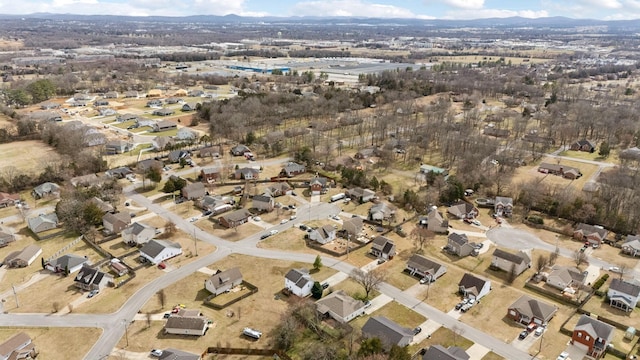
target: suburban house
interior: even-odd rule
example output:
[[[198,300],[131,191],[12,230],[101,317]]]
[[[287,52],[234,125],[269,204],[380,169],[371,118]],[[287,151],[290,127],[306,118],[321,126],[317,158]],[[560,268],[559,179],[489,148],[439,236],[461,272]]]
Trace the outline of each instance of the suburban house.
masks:
[[[162,100],[160,99],[154,99],[147,101],[146,106],[147,107],[153,107],[162,106]]]
[[[441,175],[445,177],[445,179],[448,175],[448,170],[438,167],[430,165],[424,164],[420,166],[420,173],[425,174],[433,173],[433,174],[437,175]]]
[[[362,336],[365,338],[377,338],[381,340],[384,348],[388,350],[394,345],[404,347],[410,344],[413,340],[414,332],[413,334],[413,329],[403,327],[391,320],[383,316],[374,316],[369,318],[362,328]]]
[[[278,182],[268,186],[265,190],[265,194],[269,194],[272,197],[277,197],[282,196],[286,194],[292,190],[291,186],[286,182]]]
[[[274,209],[274,205],[275,203],[273,198],[269,196],[265,195],[255,195],[252,199],[252,208],[256,209],[257,210],[266,212],[270,212]]]
[[[507,217],[512,216],[513,210],[513,199],[510,197],[506,197],[496,196],[494,203],[494,212],[496,216]]]
[[[149,171],[150,169],[154,168],[159,170],[163,168],[163,164],[160,160],[150,159],[144,159],[146,160],[142,160],[137,163],[136,168],[140,173],[145,173]]]
[[[583,285],[585,279],[585,275],[578,269],[574,267],[555,266],[552,270],[547,276],[546,283],[550,286],[563,291],[569,288],[575,288]]]
[[[72,186],[76,187],[80,186],[83,187],[87,187],[101,184],[104,180],[104,178],[100,177],[99,177],[95,174],[86,174],[88,175],[84,175],[75,177],[68,179]]]
[[[40,199],[46,196],[59,196],[60,192],[60,188],[57,184],[50,182],[46,182],[35,187],[32,191],[32,196],[36,199]]]
[[[198,156],[202,158],[209,157],[217,158],[221,156],[222,151],[220,147],[221,146],[208,146],[203,148],[199,150]]]
[[[374,191],[368,189],[364,189],[359,187],[355,187],[357,188],[350,189],[346,191],[346,196],[357,202],[362,203],[368,202],[373,200],[376,196]]]
[[[580,241],[588,241],[590,244],[595,245],[593,244],[601,245],[603,241],[608,236],[608,230],[607,230],[600,226],[581,223],[576,226],[576,228],[573,233],[574,238]]]
[[[218,218],[220,225],[229,228],[233,228],[242,224],[246,223],[251,215],[249,211],[245,209],[240,209],[224,215],[223,215]]]
[[[196,111],[201,104],[196,102],[191,102],[189,103],[184,103],[181,109],[184,112]]]
[[[479,300],[490,292],[491,288],[491,280],[483,279],[474,275],[470,273],[465,273],[459,283],[459,292],[466,298],[473,298]]]
[[[214,183],[220,179],[220,169],[216,167],[211,167],[209,168],[205,168],[201,169],[200,177],[202,182],[212,184],[210,183]]]
[[[197,137],[197,133],[189,128],[184,127],[179,129],[174,137],[174,139],[175,139],[179,141],[194,141]]]
[[[164,327],[164,331],[166,334],[185,335],[203,336],[208,328],[208,319],[202,315],[198,309],[180,309],[177,314],[172,314],[167,320]]]
[[[385,202],[381,202],[373,205],[369,210],[368,219],[374,221],[378,221],[382,222],[383,221],[392,219],[395,215],[395,208]]]
[[[111,91],[107,92],[103,95],[105,99],[114,99],[119,97],[119,93],[116,91]]]
[[[58,218],[55,212],[47,214],[41,214],[35,217],[29,218],[27,220],[29,229],[36,234],[57,228],[58,224]]]
[[[538,168],[538,171],[542,173],[555,175],[560,176],[564,178],[573,180],[578,178],[582,176],[582,174],[579,169],[570,166],[564,165],[545,163],[541,163]]]
[[[515,275],[519,275],[529,268],[530,268],[531,264],[531,260],[529,255],[523,251],[515,253],[508,252],[501,249],[496,248],[492,254],[491,267],[497,269],[510,273],[512,271],[514,271]]]
[[[358,151],[354,156],[355,159],[366,159],[372,157],[374,157],[378,155],[379,151],[377,148],[371,147],[369,148],[365,148]]]
[[[134,114],[127,113],[125,114],[120,114],[116,116],[116,122],[121,122],[136,121],[138,118],[138,116]]]
[[[326,192],[329,187],[329,182],[328,184],[327,178],[321,177],[316,177],[318,176],[314,177],[310,180],[309,185],[310,191],[312,195],[318,195],[326,193]]]
[[[172,348],[168,348],[163,350],[162,355],[157,360],[200,360],[202,359],[201,355],[195,354],[180,350]]]
[[[191,200],[203,198],[207,194],[207,190],[202,182],[195,182],[186,185],[181,189],[181,193],[182,197],[187,198],[185,199]]]
[[[125,98],[137,98],[139,95],[137,91],[127,91],[123,94]]]
[[[238,144],[230,149],[230,153],[234,156],[244,156],[245,153],[251,153],[251,151],[247,146],[240,144]]]
[[[10,360],[33,359],[37,357],[38,353],[32,340],[26,333],[22,332],[16,334],[0,345],[0,360]]]
[[[124,179],[126,176],[135,173],[128,167],[117,167],[119,168],[110,169],[105,172],[105,175],[108,177],[118,179]]]
[[[113,213],[108,213],[103,216],[103,226],[105,231],[109,234],[118,234],[131,223],[131,216],[126,213],[119,213],[111,214]]]
[[[314,281],[311,277],[308,271],[304,269],[291,269],[285,276],[285,288],[295,295],[299,297],[306,297],[311,295],[311,290],[314,284]]]
[[[86,290],[101,290],[107,287],[113,280],[112,276],[98,270],[90,267],[85,264],[81,268],[75,278],[74,281],[75,286],[81,289]]]
[[[0,208],[12,206],[21,199],[19,194],[10,194],[2,192],[0,192]]]
[[[114,258],[110,260],[109,265],[110,269],[118,276],[122,276],[128,273],[129,272],[129,268],[122,263],[118,258]]]
[[[346,232],[349,235],[355,237],[359,235],[362,231],[364,222],[362,218],[358,216],[356,216],[343,221],[342,228],[342,230]]]
[[[465,257],[473,253],[475,249],[472,243],[470,243],[466,234],[450,233],[447,239],[448,239],[446,249],[450,253],[456,255],[460,257]]]
[[[179,163],[182,159],[186,160],[190,159],[190,152],[185,150],[172,150],[174,151],[170,151],[167,157],[168,161],[172,163]]]
[[[45,262],[45,269],[46,269],[55,273],[62,273],[69,274],[74,273],[80,270],[83,266],[83,265],[88,263],[88,258],[82,256],[71,254],[67,254],[59,257],[55,259]]]
[[[175,146],[176,142],[173,138],[174,137],[166,136],[157,136],[152,139],[152,145],[154,150],[159,151],[167,150],[171,148],[174,144]]]
[[[439,212],[435,209],[431,209],[427,215],[419,218],[418,225],[424,227],[433,232],[437,234],[447,234],[449,230],[448,229],[449,227],[448,220],[444,218],[441,212]]]
[[[183,102],[184,100],[178,97],[168,97],[170,98],[166,98],[165,101],[166,104],[177,104]]]
[[[109,155],[120,154],[129,151],[133,148],[133,144],[123,140],[111,140],[113,141],[108,141],[105,145],[105,154]]]
[[[109,108],[99,108],[98,111],[99,115],[104,117],[116,115],[117,113],[117,111],[113,109]]]
[[[218,195],[214,196],[207,195],[198,201],[198,204],[202,210],[207,211],[212,211],[213,214],[219,214],[225,211],[231,210],[234,207],[230,206],[236,203],[232,196],[222,196]]]
[[[623,253],[629,255],[634,256],[632,257],[640,256],[640,236],[636,235],[627,235],[626,241],[622,244],[621,249]]]
[[[89,204],[90,203],[96,206],[103,214],[110,213],[115,211],[114,207],[109,203],[104,201],[98,197],[94,197],[89,200]]]
[[[154,132],[161,132],[170,130],[175,129],[177,128],[177,124],[171,121],[167,120],[162,120],[154,123],[152,127]],[[173,111],[166,109],[162,109],[154,111],[154,115],[165,116],[167,116],[173,114]]]
[[[388,260],[393,259],[396,253],[396,246],[392,239],[382,236],[376,236],[372,243],[372,246],[370,252],[373,256],[379,259]]]
[[[447,212],[454,217],[460,219],[474,219],[479,213],[478,209],[472,204],[464,201],[460,201],[460,202],[448,207]]]
[[[292,177],[296,175],[302,174],[306,172],[306,169],[304,165],[301,165],[294,162],[288,162],[283,168],[280,173],[280,176]]]
[[[204,285],[206,290],[207,290],[216,296],[228,291],[235,287],[240,285],[243,281],[243,277],[238,267],[236,267],[223,271],[219,271],[215,274],[210,277],[206,280]]]
[[[8,245],[16,240],[14,235],[6,232],[0,231],[0,248],[3,247],[8,246]]]
[[[317,242],[321,244],[326,244],[332,241],[336,238],[336,229],[332,226],[328,224],[313,230],[308,234],[309,239]]]
[[[248,167],[246,167],[239,169],[235,170],[235,171],[234,175],[235,179],[254,180],[260,179],[259,178],[260,171],[257,169],[252,168]]]
[[[432,283],[447,272],[447,267],[425,257],[425,256],[414,254],[409,259],[406,266],[405,271],[409,273],[412,276],[417,276],[422,278],[428,277]]]
[[[446,348],[438,344],[429,347],[422,357],[422,360],[469,360],[470,356],[465,352],[465,350],[459,347],[453,346]]]
[[[640,297],[640,284],[636,281],[632,282],[616,278],[612,280],[607,293],[607,297],[609,298],[610,306],[630,313],[638,304]]]
[[[595,358],[599,358],[607,348],[613,338],[614,332],[614,327],[610,325],[589,316],[583,314],[580,317],[573,331],[571,339],[572,344],[578,343],[587,346],[587,355]]]
[[[135,222],[121,231],[121,235],[124,242],[132,246],[144,244],[150,241],[155,236],[157,229],[144,223]]]
[[[365,311],[365,304],[362,300],[357,300],[347,294],[342,290],[338,290],[316,301],[316,311],[325,317],[330,317],[341,323],[346,323],[359,316],[363,315]]]
[[[540,325],[547,324],[553,317],[557,311],[558,307],[533,298],[527,295],[523,295],[511,305],[509,307],[507,311],[507,317],[519,323],[526,325],[533,323]]]
[[[8,254],[5,258],[2,263],[8,268],[19,268],[26,267],[33,263],[33,261],[42,254],[42,248],[36,245],[32,244],[27,246],[21,250],[12,252]]]
[[[577,141],[570,145],[569,149],[575,151],[591,152],[591,153],[595,151],[596,147],[595,143],[585,139],[583,139]]]
[[[182,249],[180,243],[173,242],[166,240],[160,240],[152,239],[145,244],[140,250],[140,256],[155,265],[163,261],[177,256],[182,254]]]

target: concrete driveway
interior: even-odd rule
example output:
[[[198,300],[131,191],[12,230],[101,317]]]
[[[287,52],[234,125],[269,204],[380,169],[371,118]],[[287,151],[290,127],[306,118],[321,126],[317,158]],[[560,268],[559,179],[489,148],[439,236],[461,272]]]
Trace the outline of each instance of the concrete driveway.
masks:
[[[370,300],[371,306],[365,309],[365,314],[371,315],[369,314],[371,314],[385,305],[393,300],[392,298],[386,295],[382,294]]]

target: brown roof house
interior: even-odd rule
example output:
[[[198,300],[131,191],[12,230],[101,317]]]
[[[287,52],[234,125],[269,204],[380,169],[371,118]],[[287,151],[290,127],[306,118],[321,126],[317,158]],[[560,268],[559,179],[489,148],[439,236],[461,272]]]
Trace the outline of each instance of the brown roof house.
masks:
[[[491,265],[492,268],[501,270],[507,272],[514,271],[515,275],[519,275],[526,270],[531,267],[531,260],[529,255],[523,251],[515,253],[508,252],[501,249],[495,249],[492,256]]]
[[[431,209],[427,215],[419,219],[419,225],[428,229],[428,230],[438,234],[447,234],[449,226],[448,220],[444,218],[441,212],[437,211],[437,209]]]
[[[202,315],[200,311],[196,309],[180,309],[177,314],[170,315],[164,327],[164,332],[167,334],[184,335],[203,336],[208,328],[208,319]]]
[[[413,334],[413,329],[403,327],[388,318],[381,316],[375,316],[370,318],[369,318],[362,328],[362,336],[365,338],[376,338],[380,339],[385,349],[389,349],[394,345],[402,347],[409,345],[413,340],[414,332]]]
[[[570,150],[577,151],[589,152],[593,153],[595,151],[596,147],[595,143],[585,139],[583,139],[577,141],[570,145]]]
[[[624,254],[630,255],[634,257],[639,256],[640,256],[640,236],[636,235],[628,235],[625,242],[622,244],[621,249]]]
[[[131,223],[131,216],[126,213],[119,213],[111,214],[113,213],[108,213],[103,216],[103,226],[105,231],[110,234],[118,234]]]
[[[611,307],[617,308],[627,312],[631,312],[637,306],[640,299],[640,284],[636,281],[628,281],[616,278],[612,280],[607,293],[607,297],[609,298]]]
[[[58,218],[55,212],[47,214],[41,214],[35,217],[27,219],[29,229],[36,234],[57,228],[58,224]]]
[[[452,254],[456,255],[460,257],[465,257],[473,253],[475,249],[472,243],[470,243],[466,234],[450,233],[448,236],[448,241],[445,250]]]
[[[93,197],[88,201],[94,205],[104,213],[107,213],[114,212],[114,208],[110,203],[106,202],[101,199],[97,197]]]
[[[181,193],[183,197],[189,200],[199,199],[203,197],[208,193],[203,183],[199,182],[195,182],[189,184],[185,186],[181,189]]]
[[[4,342],[0,344],[0,359],[6,360],[35,359],[38,354],[33,343],[31,338],[25,332],[21,332],[16,334]]]
[[[245,167],[240,169],[235,170],[234,177],[239,180],[239,179],[250,180],[255,180],[259,179],[260,170],[249,167]]]
[[[316,301],[316,310],[322,315],[326,317],[330,317],[341,323],[346,323],[359,316],[363,315],[365,311],[365,304],[362,300],[357,300],[346,294],[343,290],[339,290],[332,293],[323,298]]]
[[[294,162],[288,162],[283,168],[280,173],[280,176],[292,177],[296,175],[302,174],[306,172],[306,169],[304,165],[298,164]]]
[[[377,258],[387,260],[393,259],[396,253],[396,246],[394,242],[390,239],[386,237],[382,236],[377,236],[373,241],[370,253]]]
[[[206,280],[204,285],[206,290],[207,290],[216,296],[229,291],[239,285],[243,283],[243,277],[238,267],[236,267],[223,271],[219,271]]]
[[[282,196],[288,193],[292,190],[291,186],[286,182],[278,182],[270,185],[266,188],[264,193],[269,195],[272,197],[277,197]]]
[[[141,257],[145,259],[153,264],[157,264],[163,261],[177,256],[182,254],[182,249],[180,244],[176,242],[172,242],[167,240],[162,240],[152,239],[142,246],[139,252]]]
[[[555,266],[552,270],[547,276],[546,282],[549,286],[553,287],[562,291],[568,291],[568,288],[576,288],[582,285],[585,279],[585,275],[578,269],[574,267]]]
[[[603,240],[608,236],[608,231],[601,226],[579,223],[573,233],[573,237],[578,240],[583,241],[587,241],[592,244],[602,245]]]
[[[1,192],[0,193],[0,208],[4,207],[13,206],[16,202],[20,200],[20,198],[19,194],[12,194]]]
[[[306,269],[291,269],[285,276],[285,288],[295,295],[299,297],[306,297],[311,295],[311,290],[314,284],[314,280]]]
[[[145,244],[151,240],[156,234],[157,229],[156,228],[146,224],[137,222],[135,222],[121,231],[121,235],[124,242],[132,246]]]
[[[509,217],[513,214],[513,199],[509,197],[505,197],[497,196],[494,202],[494,212],[496,216]]]
[[[20,268],[28,266],[33,263],[36,258],[42,254],[42,248],[36,245],[31,244],[27,246],[20,251],[15,251],[8,254],[5,258],[3,262],[4,265],[9,268]]]
[[[519,323],[526,325],[533,323],[540,325],[547,324],[553,317],[557,311],[558,307],[536,299],[532,298],[527,295],[523,295],[507,309],[507,317]]]
[[[325,193],[326,193],[327,189],[328,189],[329,185],[327,178],[322,177],[318,177],[316,176],[311,179],[309,183],[310,190],[312,195],[319,195]]]
[[[582,176],[582,174],[579,169],[570,166],[555,164],[545,163],[541,163],[539,166],[538,171],[542,173],[546,173],[561,176],[564,178],[573,180],[578,178]]]
[[[229,228],[233,228],[243,224],[247,222],[251,214],[248,210],[244,209],[240,209],[230,213],[222,215],[218,219],[220,225]]]
[[[74,280],[74,283],[76,287],[86,290],[101,290],[114,281],[112,276],[98,270],[90,267],[85,264],[79,271]]]
[[[465,273],[459,283],[459,291],[464,297],[473,298],[479,300],[490,292],[491,288],[491,280],[483,279],[474,275],[470,273]]]
[[[325,225],[313,230],[308,234],[309,239],[317,242],[321,244],[326,244],[332,241],[336,238],[336,230],[333,226],[329,225]]]
[[[414,254],[409,259],[406,266],[405,271],[413,276],[417,276],[421,278],[428,278],[432,282],[443,275],[447,272],[447,267],[441,264],[429,259],[422,255]]]
[[[472,204],[464,201],[461,201],[447,208],[447,212],[454,217],[460,219],[474,219],[479,213],[478,209]]]
[[[599,320],[583,314],[578,320],[571,337],[571,343],[573,344],[578,343],[587,346],[587,355],[598,359],[605,351],[613,338],[614,332],[614,327]]]

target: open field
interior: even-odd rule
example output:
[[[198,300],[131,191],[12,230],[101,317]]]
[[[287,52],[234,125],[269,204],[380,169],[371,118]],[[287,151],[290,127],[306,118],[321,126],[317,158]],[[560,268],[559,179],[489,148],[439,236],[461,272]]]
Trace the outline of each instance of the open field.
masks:
[[[272,341],[269,333],[278,323],[281,316],[286,310],[290,301],[297,301],[294,296],[286,298],[279,292],[284,286],[284,276],[290,268],[310,268],[310,264],[295,263],[256,258],[240,255],[232,255],[209,267],[213,269],[226,269],[239,266],[245,280],[259,287],[258,292],[226,309],[218,311],[203,306],[202,301],[210,294],[203,288],[203,282],[210,276],[197,271],[182,281],[171,285],[165,289],[166,305],[162,307],[157,296],[152,297],[142,309],[143,313],[149,312],[158,313],[167,312],[177,303],[185,304],[187,308],[198,308],[207,317],[213,320],[213,325],[205,336],[199,338],[183,336],[164,335],[162,331],[163,321],[154,321],[148,330],[146,321],[137,321],[130,325],[129,332],[130,345],[127,350],[136,351],[147,351],[152,348],[176,347],[188,351],[201,352],[204,348],[218,344],[224,346],[246,347],[267,348]],[[263,338],[254,343],[242,336],[241,331],[246,325],[263,331]],[[331,269],[323,267],[320,271],[312,274],[314,280],[322,281],[336,272]],[[126,339],[121,339],[118,347],[126,346]]]
[[[0,153],[4,155],[0,159],[0,168],[5,169],[13,167],[22,172],[38,174],[47,162],[55,162],[60,157],[53,148],[37,140],[29,140],[19,142],[0,144]]]
[[[296,252],[313,253],[320,253],[306,246],[306,243],[304,237],[306,233],[296,227],[293,227],[266,239],[257,244],[258,248],[278,249]]]
[[[39,353],[38,358],[50,360],[68,360],[83,359],[85,355],[91,348],[100,335],[102,331],[96,328],[26,328],[6,327],[0,329],[0,343],[4,342],[17,333],[23,332],[30,336],[34,344],[36,349]],[[62,349],[59,344],[65,344]]]
[[[580,170],[583,175],[579,178],[575,180],[566,179],[560,176],[549,174],[540,173],[538,170],[539,163],[532,166],[521,167],[516,170],[513,177],[511,186],[518,186],[514,184],[520,183],[534,179],[538,180],[538,183],[547,186],[555,186],[567,190],[572,189],[573,191],[580,192],[586,183],[590,180],[597,170],[599,166],[561,159],[558,163],[558,160],[550,159],[543,159],[542,162],[546,162],[556,164],[574,167]]]
[[[351,321],[349,325],[357,329],[361,329],[368,320],[370,318],[376,316],[382,316],[387,318],[406,328],[412,329],[426,321],[427,319],[423,316],[400,304],[395,301],[391,301],[370,315],[361,316]]]

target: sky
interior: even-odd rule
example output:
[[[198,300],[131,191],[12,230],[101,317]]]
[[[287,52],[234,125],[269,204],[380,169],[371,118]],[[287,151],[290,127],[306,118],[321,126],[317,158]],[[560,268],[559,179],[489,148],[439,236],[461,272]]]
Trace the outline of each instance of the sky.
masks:
[[[174,16],[203,15],[278,16],[349,16],[387,18],[458,19],[469,19],[518,16],[530,18],[561,16],[583,19],[624,20],[640,18],[640,0],[176,0],[0,0],[0,14],[27,14],[43,12],[91,15]]]

